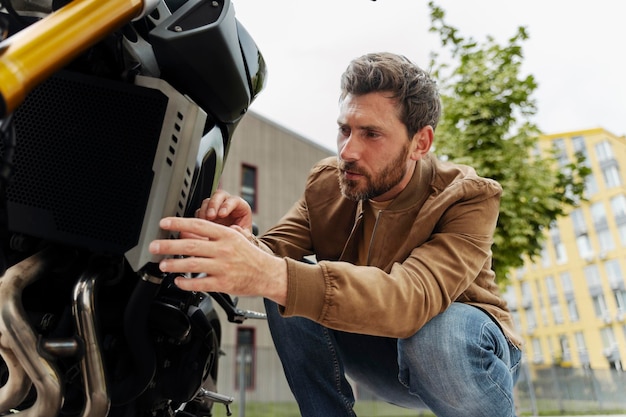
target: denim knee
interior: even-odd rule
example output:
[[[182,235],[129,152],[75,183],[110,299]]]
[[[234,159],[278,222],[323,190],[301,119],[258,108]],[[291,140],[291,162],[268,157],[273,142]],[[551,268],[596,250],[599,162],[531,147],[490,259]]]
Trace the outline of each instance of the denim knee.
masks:
[[[498,325],[483,311],[465,304],[453,303],[445,312],[434,318],[412,337],[398,341],[399,378],[412,394],[417,395],[438,415],[445,416],[463,415],[468,416],[477,416],[510,417],[514,415],[513,394],[513,385],[516,378],[516,371],[521,355],[519,351],[507,341]]]

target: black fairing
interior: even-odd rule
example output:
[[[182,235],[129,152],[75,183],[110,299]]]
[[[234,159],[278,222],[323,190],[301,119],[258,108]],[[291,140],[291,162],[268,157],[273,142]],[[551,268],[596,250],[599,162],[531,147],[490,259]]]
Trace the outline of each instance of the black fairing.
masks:
[[[217,120],[228,124],[237,122],[247,110],[251,102],[262,88],[266,70],[264,61],[255,43],[235,18],[235,12],[229,0],[208,1],[204,0],[190,0],[181,6],[169,17],[150,32],[150,40],[164,78],[176,88],[190,97]]]

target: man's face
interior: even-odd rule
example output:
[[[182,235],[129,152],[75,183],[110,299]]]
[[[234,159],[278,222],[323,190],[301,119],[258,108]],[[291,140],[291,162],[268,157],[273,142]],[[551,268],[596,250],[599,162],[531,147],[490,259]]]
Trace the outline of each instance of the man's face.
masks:
[[[341,104],[338,122],[339,127],[337,140],[339,167],[339,181],[342,194],[352,200],[370,199],[384,201],[394,198],[406,186],[413,172],[414,163],[410,156],[412,143],[409,139],[405,126],[399,119],[395,101],[383,93],[377,92],[358,96],[348,95]]]

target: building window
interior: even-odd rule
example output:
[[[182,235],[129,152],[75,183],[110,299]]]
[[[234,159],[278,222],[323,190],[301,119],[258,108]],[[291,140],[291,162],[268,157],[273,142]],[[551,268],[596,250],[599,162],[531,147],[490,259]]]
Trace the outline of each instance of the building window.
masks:
[[[584,155],[586,164],[588,165],[588,155],[585,143],[585,140],[583,136],[576,136],[571,139],[574,152],[578,154],[578,153]]]
[[[611,368],[621,370],[622,368],[620,361],[618,344],[614,333],[612,327],[605,327],[600,330],[603,347],[603,353],[609,363]]]
[[[585,340],[584,336],[582,332],[576,332],[574,335],[574,339],[576,344],[576,348],[578,352],[579,358],[581,363],[584,368],[588,368],[590,362]]]
[[[551,301],[556,299],[558,295],[558,293],[556,285],[553,276],[547,276],[545,279],[546,288],[547,288],[548,297],[549,297]]]
[[[547,249],[545,245],[546,244],[542,244],[541,253],[541,262],[543,267],[546,268],[550,266],[551,264],[551,260]]]
[[[607,227],[607,221],[605,208],[603,202],[598,202],[590,205],[590,210],[592,218],[593,223],[596,229],[603,229]]]
[[[620,194],[611,198],[610,203],[611,207],[613,211],[613,214],[616,219],[622,219],[626,218],[626,197],[624,194]]]
[[[605,253],[610,250],[614,249],[614,241],[610,230],[609,230],[606,212],[604,202],[598,202],[591,205],[590,208],[591,215],[598,239],[599,247],[601,253]]]
[[[599,254],[601,258],[606,257],[606,252],[613,250],[615,247],[615,245],[611,231],[611,230],[607,229],[597,230],[597,235],[600,253]]]
[[[598,268],[596,264],[590,265],[584,268],[584,273],[589,289],[594,289],[596,288],[601,289],[601,276]]]
[[[567,309],[570,322],[575,322],[579,321],[579,315],[576,302],[575,299],[570,299],[568,300],[567,301]]]
[[[555,158],[557,159],[559,166],[563,167],[569,163],[569,160],[566,152],[564,139],[560,138],[558,139],[554,139],[552,143],[553,149],[555,153]]]
[[[562,310],[560,304],[556,303],[552,303],[550,307],[553,317],[554,323],[557,324],[561,324],[564,322]]]
[[[593,256],[594,256],[594,252],[588,234],[582,234],[577,237],[576,240],[577,245],[580,257],[590,262]]]
[[[576,209],[570,213],[570,217],[573,223],[574,231],[576,235],[585,234],[587,231],[587,227],[583,213],[580,209]]]
[[[604,263],[605,270],[607,275],[607,279],[611,289],[624,289],[624,279],[619,262],[616,258],[612,260],[609,260]]]
[[[560,231],[558,227],[550,227],[550,234],[556,259],[556,263],[560,265],[567,263],[567,255],[566,251],[565,246],[561,240]]]
[[[541,288],[541,285],[540,281],[535,281],[536,290],[537,298],[537,303],[540,316],[542,324],[546,326],[549,324],[547,310],[544,304],[543,295],[544,293]]]
[[[569,341],[566,335],[561,335],[558,337],[561,350],[561,358],[563,362],[571,362],[571,352],[570,348]]]
[[[585,195],[586,197],[590,197],[594,195],[598,192],[598,185],[595,177],[593,173],[590,173],[585,179]]]
[[[240,383],[242,379],[244,380],[246,389],[254,389],[255,375],[255,328],[239,327],[237,330],[236,363],[235,369],[236,373],[235,378],[235,389],[240,389],[241,387]]]
[[[251,206],[252,212],[257,213],[257,171],[256,167],[246,164],[242,164],[241,189],[241,197]]]
[[[618,321],[622,321],[624,318],[624,313],[626,313],[626,291],[623,289],[617,289],[613,291],[616,303],[618,310],[618,314],[616,318]]]
[[[611,199],[610,203],[614,218],[617,225],[620,241],[622,246],[626,246],[626,197],[623,193],[612,198]]]
[[[517,310],[513,310],[511,314],[512,314],[513,321],[515,325],[515,328],[520,329],[522,329],[522,326],[519,311]]]
[[[618,311],[616,318],[616,320],[621,321],[626,317],[626,288],[620,265],[618,260],[611,260],[606,262],[605,263],[605,268],[609,285],[613,293]]]
[[[612,188],[621,186],[621,180],[619,168],[616,164],[612,164],[602,169],[603,176],[604,178],[606,188]]]
[[[539,339],[537,338],[533,338],[531,342],[532,346],[533,356],[533,363],[536,364],[540,364],[544,361],[541,343]]]
[[[604,298],[603,294],[597,294],[592,296],[592,301],[596,317],[605,320],[607,323],[611,321],[611,319],[606,302],[605,298]]]
[[[626,222],[622,224],[618,224],[618,232],[620,241],[622,246],[626,246]]]
[[[564,272],[563,272],[559,275],[562,289],[563,292],[566,297],[573,295],[574,288],[570,273],[566,271]]]
[[[600,142],[595,145],[595,150],[597,158],[599,162],[604,162],[613,159],[613,155],[612,148],[610,142],[605,140],[605,141]]]
[[[532,295],[530,285],[528,282],[524,282],[521,284],[521,288],[522,308],[526,309],[531,308],[533,303],[532,300]]]
[[[511,311],[513,311],[517,310],[518,306],[517,307],[518,304],[515,295],[515,290],[513,286],[510,285],[506,287],[506,288],[502,295],[503,299],[506,301],[508,306]]]

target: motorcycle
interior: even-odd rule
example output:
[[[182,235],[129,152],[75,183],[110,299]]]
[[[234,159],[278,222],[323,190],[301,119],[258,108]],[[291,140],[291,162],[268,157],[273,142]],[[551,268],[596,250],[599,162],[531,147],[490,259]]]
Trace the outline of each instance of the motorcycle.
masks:
[[[180,291],[173,283],[173,276],[157,270],[158,258],[148,252],[148,243],[157,238],[172,238],[158,228],[158,219],[167,216],[189,216],[217,188],[234,129],[262,89],[266,74],[264,59],[251,36],[235,16],[234,6],[227,0],[0,0],[0,180],[0,415],[112,417],[209,417],[216,402],[229,406],[233,397],[216,392],[222,328],[215,303],[225,310],[229,323],[240,323],[249,318],[263,318],[263,314],[240,310],[229,294]]]

